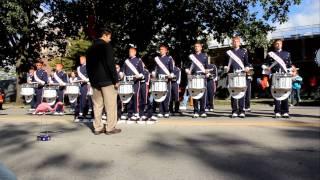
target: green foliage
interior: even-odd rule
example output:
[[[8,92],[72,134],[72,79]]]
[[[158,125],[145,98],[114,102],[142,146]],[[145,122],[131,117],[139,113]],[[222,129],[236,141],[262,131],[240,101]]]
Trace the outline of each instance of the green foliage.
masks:
[[[71,71],[75,69],[79,59],[79,56],[84,55],[86,54],[86,50],[90,47],[91,43],[92,45],[91,41],[85,39],[85,37],[84,33],[80,33],[79,36],[80,37],[68,38],[68,44],[66,48],[66,52],[64,56],[55,58],[50,62],[50,66],[53,68],[54,68],[56,63],[62,63],[64,66],[65,71]]]

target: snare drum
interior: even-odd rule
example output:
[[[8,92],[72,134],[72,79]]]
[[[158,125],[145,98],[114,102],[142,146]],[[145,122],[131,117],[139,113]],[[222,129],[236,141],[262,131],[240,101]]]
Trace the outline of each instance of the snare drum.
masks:
[[[287,99],[290,95],[291,94],[292,82],[292,75],[287,73],[288,74],[278,73],[274,73],[272,76],[272,80],[271,93],[273,97],[277,100],[283,100]]]
[[[228,76],[228,87],[231,88],[246,88],[247,84],[246,86],[246,74],[242,73],[229,73]]]
[[[66,88],[65,93],[68,97],[70,103],[72,103],[76,102],[77,99],[79,94],[80,94],[80,89],[79,85],[73,84],[69,84],[71,85],[67,85]]]
[[[79,94],[80,93],[80,89],[78,85],[67,85],[66,87],[65,94],[69,95],[70,94]]]
[[[228,76],[228,90],[231,95],[234,99],[238,99],[242,98],[245,94],[247,88],[246,79],[246,74],[241,72],[237,73],[238,72],[234,73],[229,73]]]
[[[30,103],[32,100],[35,93],[35,89],[34,88],[38,86],[35,84],[22,84],[21,86],[21,90],[20,95],[24,96],[26,103]]]
[[[43,99],[46,99],[46,102],[50,104],[50,105],[54,105],[56,101],[57,95],[57,89],[58,87],[51,86],[49,87],[44,87],[43,90]]]
[[[22,84],[21,86],[21,90],[20,94],[23,96],[27,96],[34,95],[35,91],[34,89],[34,85],[30,84]]]
[[[292,87],[292,75],[288,74],[284,74],[277,73],[273,74],[272,79],[272,83],[273,89],[291,89]]]
[[[189,76],[188,77],[188,88],[193,89],[205,89],[205,76],[203,75],[191,75]]]
[[[188,91],[190,95],[193,99],[198,99],[202,98],[205,92],[206,87],[205,80],[205,76],[203,75],[189,75],[188,78]]]
[[[153,80],[152,83],[152,92],[166,92],[167,90],[167,81],[165,80]]]
[[[133,86],[134,83],[131,81],[121,81],[119,85],[118,92],[120,98],[123,103],[128,103],[131,99],[134,93]]]
[[[163,80],[157,79],[159,80],[152,80],[151,82],[151,86],[152,96],[153,96],[155,101],[157,102],[161,102],[164,101],[167,95],[168,86],[167,81],[168,80]]]

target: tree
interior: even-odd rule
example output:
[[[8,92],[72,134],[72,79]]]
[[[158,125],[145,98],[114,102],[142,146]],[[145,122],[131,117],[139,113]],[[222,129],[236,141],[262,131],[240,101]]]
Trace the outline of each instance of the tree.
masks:
[[[2,60],[6,60],[8,64],[13,64],[16,66],[17,76],[17,84],[16,82],[17,95],[16,102],[22,102],[19,93],[20,87],[19,85],[24,82],[27,70],[40,55],[41,48],[51,46],[50,42],[53,37],[57,37],[58,32],[46,26],[52,17],[50,17],[50,13],[45,11],[45,0],[4,0],[0,2],[0,56]],[[59,38],[54,38],[55,40],[59,40]]]
[[[67,18],[66,22],[73,22],[71,26],[85,27],[88,37],[92,36],[92,28],[102,25],[108,25],[113,31],[113,40],[115,47],[117,57],[122,61],[127,55],[127,49],[129,42],[137,45],[139,51],[144,55],[148,55],[148,52],[155,52],[160,42],[166,42],[170,45],[172,54],[178,63],[186,60],[192,45],[197,40],[205,41],[206,36],[211,33],[220,41],[235,34],[241,35],[250,47],[264,46],[267,43],[266,38],[268,31],[275,29],[268,23],[273,22],[278,22],[282,23],[286,21],[289,8],[292,4],[299,4],[301,0],[242,0],[238,1],[230,0],[214,0],[210,1],[206,0],[140,0],[136,1],[122,0],[93,0],[67,1],[61,0],[56,3],[54,16]],[[253,7],[260,7],[261,12],[259,12]],[[73,7],[78,13],[71,13]],[[257,14],[261,14],[261,18],[257,18]],[[95,23],[90,23],[93,17]]]
[[[54,68],[56,63],[62,63],[64,66],[64,70],[67,71],[71,71],[75,69],[78,64],[77,65],[77,60],[78,62],[80,56],[86,54],[86,50],[90,47],[91,43],[91,41],[87,40],[83,32],[81,32],[80,34],[79,32],[79,37],[69,38],[68,39],[68,45],[66,46],[65,55],[64,55],[61,57],[56,57],[52,60],[49,63],[52,68]]]
[[[208,34],[213,34],[214,38],[220,41],[235,34],[241,35],[250,47],[265,46],[267,32],[274,29],[269,22],[285,22],[288,17],[289,7],[294,4],[299,4],[300,0],[201,0],[139,0],[135,1],[123,0],[11,0],[1,0],[0,5],[0,57],[17,65],[17,80],[21,79],[23,73],[32,62],[40,56],[41,47],[57,46],[61,55],[65,54],[68,38],[74,39],[79,36],[79,31],[83,29],[86,34],[85,38],[89,40],[96,38],[96,29],[101,26],[109,26],[113,31],[113,40],[116,56],[121,63],[127,56],[127,49],[129,42],[136,45],[146,64],[154,64],[152,58],[160,42],[164,42],[170,45],[171,52],[177,64],[189,62],[187,56],[191,51],[191,47],[196,40],[200,40],[204,42]]]

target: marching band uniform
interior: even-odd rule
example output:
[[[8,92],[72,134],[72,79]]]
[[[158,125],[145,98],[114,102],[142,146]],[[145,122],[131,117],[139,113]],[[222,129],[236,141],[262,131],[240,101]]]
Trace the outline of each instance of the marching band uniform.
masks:
[[[245,117],[244,104],[245,106],[245,97],[243,97],[237,100],[232,97],[231,96],[232,115],[233,118],[238,116],[238,113],[240,117],[243,118]],[[238,57],[241,61],[244,67],[244,68],[248,68],[248,53],[246,49],[242,48],[239,48],[235,49],[235,48],[231,50],[232,53]],[[244,70],[242,66],[233,59],[230,56],[228,66],[229,72],[231,72],[233,73],[240,69]]]
[[[87,105],[89,106],[88,109],[92,108],[91,103],[91,98],[89,97],[87,97],[89,85],[89,80],[86,68],[86,64],[84,64],[77,67],[77,69],[78,79],[82,81],[80,86],[80,90],[79,115],[81,118],[84,114],[84,111]],[[87,104],[87,100],[88,100],[88,104]]]
[[[144,68],[143,73],[144,77],[145,78],[141,80],[140,85],[140,102],[139,113],[142,120],[147,120],[147,117],[145,113],[147,105],[148,105],[148,98],[149,90],[150,78],[150,74],[148,70]]]
[[[134,93],[132,98],[127,105],[128,117],[129,118],[134,121],[138,119],[139,108],[140,84],[140,79],[142,79],[144,78],[143,74],[144,70],[143,69],[143,65],[141,59],[136,57],[131,57],[131,58],[126,60],[123,66],[123,69],[125,76],[133,76],[134,83],[133,87],[134,89]],[[136,75],[140,76],[139,77],[139,79],[136,79]]]
[[[245,111],[251,111],[250,107],[251,95],[251,85],[253,78],[253,76],[252,75],[248,75],[247,73],[246,77],[246,81],[247,87],[245,97]],[[251,63],[250,65],[249,63],[249,67],[252,67]]]
[[[206,91],[208,90],[205,90],[204,95],[199,99],[193,99],[194,112],[194,116],[192,117],[196,118],[200,116],[199,115],[204,118],[207,117],[206,112],[205,114],[206,96],[207,96]],[[196,53],[192,55],[200,62],[204,69],[208,69],[208,58],[206,54],[204,53]],[[194,62],[193,61],[190,68],[191,74],[192,75],[205,75],[205,72],[203,72],[203,69],[199,67],[200,64],[198,65]],[[205,81],[205,88],[206,86],[206,79]],[[199,108],[200,105],[200,110]]]
[[[58,84],[59,84],[59,89],[57,89],[57,96],[58,94],[57,102],[62,102],[63,104],[64,100],[64,94],[65,86],[68,82],[68,78],[67,74],[63,71],[58,71],[54,72],[52,79],[53,83]],[[56,112],[61,113],[63,113],[61,108],[58,108],[56,111]]]
[[[170,108],[170,112],[173,113],[178,113],[179,111],[179,87],[181,80],[181,71],[179,67],[175,66],[173,70],[174,77],[171,82],[172,89],[171,90],[171,95]],[[174,110],[173,108],[174,105]]]
[[[33,96],[31,101],[30,104],[30,111],[32,111],[36,109],[36,101],[35,103],[36,99],[35,96]],[[27,76],[27,83],[32,83],[34,74],[34,72],[32,73],[28,73]]]
[[[42,100],[43,89],[44,85],[48,83],[48,75],[46,71],[42,69],[36,69],[38,70],[34,71],[34,74],[32,78],[32,82],[37,82],[39,87],[35,88],[36,98],[35,108],[37,108],[38,105],[41,104]]]
[[[157,78],[161,76],[169,76],[173,77],[174,62],[172,57],[167,55],[162,55],[164,56],[158,57],[160,62],[157,62],[156,60],[156,66],[155,73]],[[158,115],[159,118],[163,117],[169,118],[169,106],[171,95],[171,82],[172,81],[168,80],[167,87],[167,95],[164,101],[160,102],[159,104],[159,108],[160,112]]]
[[[282,101],[274,99],[275,107],[274,112],[276,117],[280,117],[281,116],[280,114],[287,118],[289,117],[289,111],[288,98]],[[282,59],[285,64],[287,68],[291,68],[291,57],[289,52],[281,50],[276,51],[275,49],[274,53]],[[268,55],[267,59],[269,66],[272,70],[272,73],[279,72],[281,71],[282,72],[286,73],[282,66],[269,56]]]
[[[216,83],[218,76],[217,76],[218,74],[216,66],[213,64],[208,64],[207,84],[207,93],[206,106],[206,110],[213,111],[214,107],[214,102],[213,104],[215,94],[216,92]]]

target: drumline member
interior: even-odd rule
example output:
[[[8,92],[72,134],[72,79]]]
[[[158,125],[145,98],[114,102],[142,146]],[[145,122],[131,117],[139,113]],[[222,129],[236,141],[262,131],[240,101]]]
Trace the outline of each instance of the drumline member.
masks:
[[[120,98],[119,93],[117,96],[117,103],[118,123],[121,123],[126,121],[122,121],[121,118],[122,111],[123,107],[123,105]],[[121,72],[121,69],[119,64],[117,63],[116,62],[115,66],[118,78],[118,81],[120,81],[123,76],[123,72]],[[102,119],[106,119],[107,117],[105,113],[105,111],[103,111]]]
[[[179,99],[179,87],[181,80],[181,72],[180,68],[175,65],[173,71],[174,76],[171,81],[171,87],[172,85],[171,92],[171,97],[170,104],[170,108],[169,108],[171,113],[179,113],[179,108],[180,104]]]
[[[160,111],[158,115],[159,118],[166,117],[164,118],[169,118],[169,106],[171,95],[171,80],[174,75],[173,72],[174,66],[173,59],[172,57],[168,55],[168,46],[164,44],[161,44],[159,48],[160,54],[160,58],[158,55],[155,59],[156,64],[156,68],[154,72],[152,74],[153,77],[157,79],[162,76],[165,77],[167,77],[168,80],[167,85],[167,94],[165,100],[159,103],[159,111]]]
[[[27,83],[30,84],[32,83],[34,75],[35,70],[33,66],[31,67],[30,68],[27,75]],[[36,109],[35,104],[36,106],[35,97],[34,95],[30,103],[30,107],[29,111],[34,111]]]
[[[203,46],[201,42],[196,42],[194,45],[194,47],[195,53],[189,56],[193,56],[192,63],[189,70],[188,68],[186,71],[188,75],[204,75],[204,77],[207,73],[208,65],[208,58],[206,54],[202,52],[202,50]],[[198,118],[199,116],[199,114],[202,118],[206,118],[207,116],[206,112],[205,114],[206,96],[206,91],[205,89],[204,95],[199,99],[193,99],[193,101],[194,113],[193,118]],[[200,110],[199,108],[200,105]]]
[[[250,104],[251,106],[250,100],[251,102],[251,85],[253,78],[252,74],[247,73],[246,76],[246,81],[247,87],[245,97],[245,106],[244,108],[245,112],[249,112],[251,111]],[[249,64],[249,68],[253,68],[252,64]]]
[[[89,112],[90,110],[92,111],[91,101],[91,97],[88,97],[89,83],[89,79],[87,74],[86,65],[86,57],[84,56],[80,56],[80,66],[77,67],[77,70],[78,78],[81,82],[80,84],[80,88],[79,107],[79,117],[82,118],[85,116],[84,111],[88,104],[88,108]]]
[[[146,114],[146,108],[148,104],[149,85],[150,83],[150,75],[149,71],[148,71],[143,62],[143,72],[144,80],[143,78],[140,82],[140,96],[139,110],[140,120],[144,121],[148,120],[148,118]]]
[[[52,79],[54,84],[59,84],[59,88],[57,90],[57,95],[58,95],[56,103],[60,102],[64,103],[64,93],[65,87],[68,82],[68,78],[67,74],[63,71],[63,64],[59,63],[57,64],[56,65],[56,70],[53,74],[53,75]],[[63,109],[59,107],[56,110],[55,114],[64,115]]]
[[[150,82],[151,78],[149,70],[144,66],[144,71],[145,81],[145,93],[144,90],[144,83],[142,83],[141,84],[141,96],[140,101],[144,101],[145,99],[145,105],[144,102],[140,103],[142,105],[140,109],[140,111],[141,113],[143,109],[144,110],[143,113],[146,118],[147,119],[145,123],[148,124],[154,124],[158,119],[154,114],[154,105],[157,105],[153,98],[153,97],[151,94],[150,88],[151,86]],[[143,80],[141,81],[143,82]],[[143,117],[142,115],[141,117]]]
[[[206,75],[207,81],[207,92],[206,107],[205,111],[211,111],[211,113],[214,109],[214,98],[216,91],[216,81],[218,80],[218,76],[217,67],[213,64],[208,64],[208,74]]]
[[[36,98],[35,105],[35,109],[41,103],[42,99],[43,89],[44,85],[48,83],[48,75],[46,71],[44,70],[43,69],[43,61],[37,61],[36,64],[36,72],[35,70],[32,78],[32,82],[34,82],[38,83],[38,87],[36,88],[35,89],[35,95],[36,93],[35,100]]]
[[[279,58],[280,63],[274,59],[269,55],[267,57],[267,61],[270,67],[267,69],[273,73],[281,71],[280,72],[288,73],[284,70],[291,68],[291,56],[289,52],[285,51],[282,50],[283,42],[281,39],[276,39],[273,44],[274,50],[272,51],[277,57],[278,60]],[[288,98],[285,98],[287,99],[281,101],[279,100],[274,99],[275,106],[274,110],[275,116],[275,118],[278,118],[282,116],[285,118],[289,118],[289,111]]]
[[[77,72],[76,71],[72,71],[70,74],[68,81],[68,82],[72,84],[73,83],[77,82],[78,81]],[[75,103],[71,103],[71,107],[70,111],[72,112],[76,112],[75,111],[77,105],[77,101],[73,102]]]
[[[227,55],[229,56],[229,60],[227,68],[227,72],[231,72],[233,73],[239,70],[243,71],[248,72],[249,68],[248,67],[248,53],[246,49],[242,48],[240,48],[240,36],[236,36],[232,38],[232,46],[233,50],[227,52]],[[245,97],[243,97],[239,99],[238,100],[232,97],[231,96],[231,101],[232,113],[231,117],[234,118],[239,116],[240,118],[244,118],[245,116],[244,106],[245,101]],[[230,53],[229,55],[228,52]]]
[[[143,72],[143,64],[141,59],[137,57],[136,58],[137,51],[135,47],[130,47],[129,50],[129,59],[126,60],[123,66],[123,68],[124,78],[130,76],[128,77],[132,76],[134,84],[133,85],[134,93],[131,99],[127,105],[127,107],[128,119],[132,121],[137,121],[139,118],[139,105],[140,85],[140,79],[144,79]],[[130,123],[129,121],[126,122]]]

